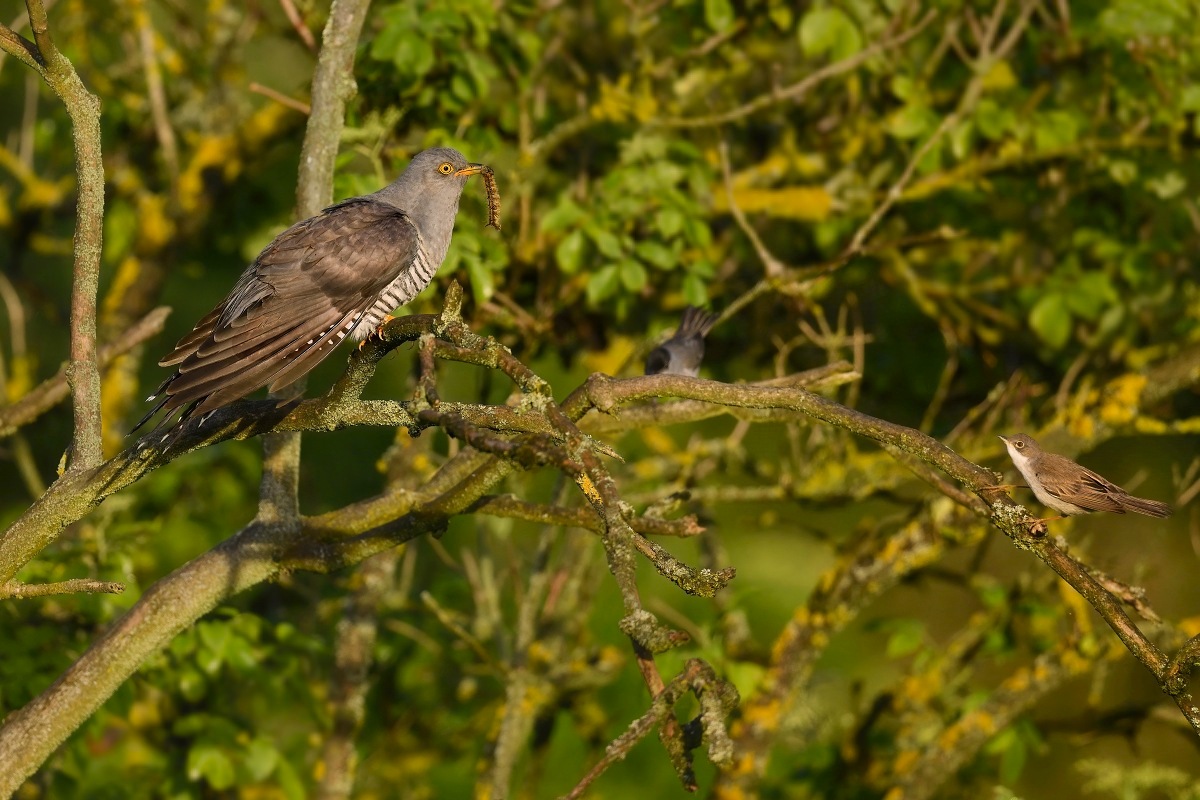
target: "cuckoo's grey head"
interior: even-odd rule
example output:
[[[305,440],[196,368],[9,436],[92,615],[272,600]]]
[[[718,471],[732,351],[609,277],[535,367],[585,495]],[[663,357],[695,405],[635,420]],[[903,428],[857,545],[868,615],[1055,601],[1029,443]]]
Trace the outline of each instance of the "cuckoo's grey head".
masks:
[[[415,155],[406,170],[393,182],[376,193],[376,198],[404,210],[416,225],[435,263],[439,262],[449,244],[461,194],[469,177],[482,171],[483,165],[468,162],[463,154],[452,148],[438,147],[425,150]]]

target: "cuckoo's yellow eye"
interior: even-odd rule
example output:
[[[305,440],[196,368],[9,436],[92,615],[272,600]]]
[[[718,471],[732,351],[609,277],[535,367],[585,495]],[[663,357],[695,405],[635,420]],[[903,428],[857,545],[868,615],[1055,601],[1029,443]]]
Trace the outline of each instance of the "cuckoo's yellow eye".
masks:
[[[441,174],[447,175],[451,174],[454,170],[453,165],[448,162],[444,162],[439,165],[438,170]]]

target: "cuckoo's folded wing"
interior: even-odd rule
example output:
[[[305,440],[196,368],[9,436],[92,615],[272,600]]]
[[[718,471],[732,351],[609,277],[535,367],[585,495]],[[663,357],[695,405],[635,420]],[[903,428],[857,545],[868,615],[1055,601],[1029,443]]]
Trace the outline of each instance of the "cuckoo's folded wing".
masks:
[[[368,197],[357,198],[328,208],[321,214],[292,226],[270,243],[242,276],[226,300],[198,324],[161,363],[178,365],[176,374],[163,386],[166,396],[160,405],[169,413],[194,403],[184,414],[207,411],[237,399],[261,387],[294,381],[317,365],[360,320],[383,290],[417,259],[420,245],[417,228],[403,211]]]

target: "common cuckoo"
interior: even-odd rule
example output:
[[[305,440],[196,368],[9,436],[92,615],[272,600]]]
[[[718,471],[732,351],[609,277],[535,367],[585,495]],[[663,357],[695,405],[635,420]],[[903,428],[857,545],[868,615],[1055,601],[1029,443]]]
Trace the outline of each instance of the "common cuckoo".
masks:
[[[717,317],[693,306],[689,306],[684,310],[680,326],[673,336],[650,352],[646,360],[644,374],[649,375],[664,373],[697,377],[705,349],[704,338],[716,322]]]
[[[389,312],[411,300],[429,284],[448,251],[462,190],[469,176],[483,172],[491,185],[489,167],[469,162],[454,148],[434,148],[418,153],[397,180],[375,193],[342,201],[280,233],[243,273],[228,296],[193,328],[159,364],[177,368],[147,401],[158,403],[135,427],[134,431],[160,410],[166,411],[160,429],[179,411],[181,419],[215,410],[266,385],[272,392],[306,375],[346,337],[359,342],[371,333]]]

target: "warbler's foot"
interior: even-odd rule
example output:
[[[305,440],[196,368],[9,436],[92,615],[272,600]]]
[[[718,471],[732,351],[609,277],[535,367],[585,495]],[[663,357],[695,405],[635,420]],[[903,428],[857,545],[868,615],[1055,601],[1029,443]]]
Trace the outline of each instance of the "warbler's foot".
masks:
[[[370,341],[382,339],[382,329],[387,323],[395,319],[394,315],[387,314],[367,337],[359,344],[359,351]]]
[[[998,484],[991,486],[984,487],[979,490],[980,494],[1006,493],[1012,489],[1023,488],[1029,488],[1022,484]]]

